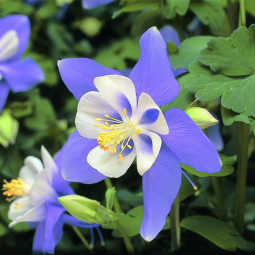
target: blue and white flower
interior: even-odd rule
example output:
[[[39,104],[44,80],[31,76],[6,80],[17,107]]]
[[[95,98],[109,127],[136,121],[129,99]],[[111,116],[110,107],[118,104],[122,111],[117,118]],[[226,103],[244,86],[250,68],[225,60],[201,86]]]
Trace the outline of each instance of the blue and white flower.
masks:
[[[163,114],[159,107],[175,99],[179,92],[179,86],[173,74],[168,58],[165,42],[157,28],[153,27],[143,34],[140,40],[140,47],[141,51],[140,59],[127,78],[117,71],[104,67],[90,59],[83,58],[63,59],[58,63],[61,76],[67,87],[79,101],[77,114],[75,119],[77,130],[70,137],[63,150],[62,173],[67,180],[85,183],[93,183],[103,180],[106,176],[118,178],[125,173],[136,158],[138,171],[143,180],[144,218],[139,232],[146,241],[151,241],[159,232],[165,224],[167,216],[180,187],[182,174],[180,162],[193,167],[198,171],[212,173],[220,171],[221,163],[218,153],[205,135],[186,113],[179,109],[170,109]]]
[[[41,69],[38,64],[28,57],[24,59],[20,59],[24,52],[27,46],[30,33],[30,27],[29,20],[26,16],[22,15],[12,15],[0,18],[0,113],[5,103],[10,90],[15,93],[28,90],[37,84],[44,80],[44,75]]]

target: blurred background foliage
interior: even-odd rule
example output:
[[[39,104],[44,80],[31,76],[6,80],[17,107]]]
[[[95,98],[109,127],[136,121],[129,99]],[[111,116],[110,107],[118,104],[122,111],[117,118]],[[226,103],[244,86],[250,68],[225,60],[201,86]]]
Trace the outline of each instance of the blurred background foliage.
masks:
[[[16,178],[26,156],[31,155],[39,157],[42,143],[53,156],[63,145],[74,129],[74,124],[77,102],[62,82],[57,69],[57,61],[64,58],[83,57],[91,58],[105,66],[125,72],[134,66],[139,57],[139,37],[151,26],[163,27],[165,25],[171,25],[178,31],[180,39],[191,38],[197,41],[185,41],[175,55],[177,47],[173,42],[167,43],[172,65],[175,69],[182,68],[188,69],[202,49],[206,47],[207,41],[215,36],[229,36],[238,24],[238,1],[234,1],[220,0],[129,0],[115,1],[108,5],[89,10],[83,9],[80,0],[0,0],[0,17],[12,14],[24,14],[29,17],[31,24],[31,32],[30,41],[25,56],[29,56],[39,63],[45,73],[45,81],[29,91],[10,95],[0,118],[0,171],[1,183],[5,179]],[[232,225],[235,190],[235,163],[237,151],[235,123],[229,127],[221,125],[221,133],[223,137],[224,145],[222,160],[226,171],[221,173],[222,177],[207,176],[191,177],[199,189],[195,192],[184,177],[180,193],[181,206],[182,246],[178,254],[195,253],[228,254],[228,251],[245,250],[249,246],[238,234]],[[130,211],[122,220],[128,233],[131,224],[130,235],[135,248],[138,253],[166,254],[170,253],[169,236],[169,223],[153,242],[145,243],[138,234],[143,211],[140,206],[142,205],[141,180],[134,168],[128,174],[113,182],[124,213]],[[8,228],[7,210],[9,205],[1,195],[0,200],[0,249],[15,254],[31,254],[33,231],[25,224],[20,224],[12,229]],[[245,222],[246,226],[244,238],[255,242],[255,176],[254,171],[255,161],[252,155],[255,143],[253,138],[250,143],[249,152],[250,156],[248,176],[247,201],[245,209]],[[102,229],[106,244],[102,247],[96,237],[95,254],[125,254],[125,249],[117,231]],[[62,239],[56,249],[56,254],[81,254],[87,252],[73,232],[67,225]],[[83,185],[75,183],[73,187],[77,193],[104,203],[105,184],[101,183],[92,185]],[[226,123],[232,124],[236,120],[242,121],[246,118],[231,111],[221,113],[220,104],[216,97],[208,102],[199,102],[198,105],[205,107],[216,114],[220,120],[223,115]],[[195,99],[194,94],[182,87],[180,96],[173,102],[166,106],[164,110],[174,106],[184,109]],[[255,0],[246,2],[248,24],[253,24],[255,15]],[[178,77],[181,87],[185,85],[185,76]],[[90,238],[89,231],[83,230],[85,236]],[[194,174],[193,170],[183,166],[184,169]],[[196,35],[211,36],[196,39]]]

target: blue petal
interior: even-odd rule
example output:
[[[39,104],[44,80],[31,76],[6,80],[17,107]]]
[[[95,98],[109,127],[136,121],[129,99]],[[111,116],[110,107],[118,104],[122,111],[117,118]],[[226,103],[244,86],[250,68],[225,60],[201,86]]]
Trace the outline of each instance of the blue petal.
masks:
[[[178,84],[173,74],[171,66],[169,61],[167,52],[166,45],[160,33],[155,26],[146,31],[142,36],[139,43],[141,51],[140,58],[137,64],[136,64],[129,77],[133,82],[136,88],[138,98],[142,92],[149,94],[158,105],[162,105],[168,103],[176,98],[178,94],[180,89]]]
[[[70,186],[70,182],[64,180],[61,174],[62,159],[63,153],[63,147],[57,154],[54,161],[55,161],[56,164],[58,169],[59,170],[57,175],[55,176],[54,177],[52,181],[52,185],[57,192],[59,196],[70,195],[68,194],[73,194],[74,192]]]
[[[7,32],[10,30],[15,30],[17,34],[19,41],[19,45],[17,53],[11,58],[10,57],[9,61],[19,59],[23,54],[27,46],[29,37],[30,35],[30,27],[29,20],[26,16],[22,15],[10,15],[0,19],[0,38]]]
[[[207,128],[207,135],[209,139],[212,143],[216,149],[218,151],[219,151],[223,150],[224,146],[223,140],[220,132],[220,124],[217,124],[213,126]]]
[[[180,46],[180,41],[178,33],[175,29],[175,28],[169,25],[167,25],[163,27],[159,30],[163,38],[166,43],[169,41],[175,42],[176,46]]]
[[[157,109],[149,109],[145,111],[142,116],[140,120],[139,119],[139,124],[153,124],[158,118],[159,114],[159,110]]]
[[[44,75],[39,65],[31,59],[30,58],[26,58],[26,59],[9,63],[7,64],[0,64],[0,72],[3,76],[5,80],[8,84],[13,92],[18,92],[25,91],[30,89],[37,84],[43,81],[44,79]]]
[[[5,82],[0,82],[0,114],[4,106],[8,96],[9,90],[9,88]]]
[[[177,32],[174,28],[175,27],[169,26],[171,25],[166,25],[159,30],[166,44],[169,41],[171,41],[175,43],[179,48],[180,45],[180,41],[179,36]],[[188,71],[184,70],[185,69],[179,69],[177,70],[173,70],[173,73],[175,77]]]
[[[166,218],[176,197],[178,193],[181,182],[181,178],[182,174],[179,162],[177,158],[173,152],[165,146],[162,146],[161,150],[155,162],[151,168],[143,175],[143,189],[144,211],[144,215],[140,230],[140,234],[146,241],[150,241],[154,239],[164,226],[166,221]]]
[[[92,9],[96,7],[101,5],[105,5],[114,1],[115,0],[82,0],[82,5],[84,9]]]
[[[84,58],[72,58],[68,59],[64,59],[58,62],[58,66],[61,77],[67,87],[78,101],[86,93],[90,91],[96,91],[96,88],[94,84],[94,78],[100,76],[115,74],[120,75],[122,74],[112,69],[107,68],[90,59]]]
[[[37,226],[33,244],[33,252],[36,253],[50,254],[54,253],[54,249],[57,244],[61,238],[63,230],[63,226],[64,222],[62,216],[63,213],[65,209],[61,206],[50,204],[46,204],[46,217],[45,221],[41,222],[39,222]]]
[[[219,172],[221,168],[221,162],[218,154],[216,150],[212,144],[203,132],[191,119],[186,113],[179,109],[173,108],[164,113],[169,129],[169,134],[161,136],[163,140],[167,145],[177,156],[181,162],[192,167],[196,170],[200,172],[204,172],[211,173]]]
[[[79,135],[78,131],[75,131],[69,138],[67,142],[64,147],[61,171],[64,178],[69,181],[78,182],[88,184],[96,183],[106,178],[106,177],[90,166],[87,161],[87,156],[90,151],[91,150],[98,145],[96,139],[88,139],[83,137]]]

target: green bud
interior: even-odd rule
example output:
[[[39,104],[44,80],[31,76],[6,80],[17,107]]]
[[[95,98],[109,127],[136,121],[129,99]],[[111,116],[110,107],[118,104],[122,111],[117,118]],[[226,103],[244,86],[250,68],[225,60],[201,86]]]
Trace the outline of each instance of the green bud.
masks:
[[[92,223],[96,223],[101,225],[105,225],[110,223],[116,220],[116,218],[115,213],[101,205],[98,201],[90,199],[87,198],[82,196],[76,195],[66,195],[68,196],[59,197],[58,199],[59,203],[63,205],[70,214],[74,217],[82,221],[92,224]]]
[[[14,144],[15,142],[19,127],[19,124],[17,120],[13,118],[9,110],[4,110],[0,116],[0,144],[4,146],[4,147],[8,147],[10,144]]]
[[[185,110],[185,111],[194,122],[202,129],[204,129],[217,124],[219,121],[213,117],[207,109],[199,107],[190,107]]]

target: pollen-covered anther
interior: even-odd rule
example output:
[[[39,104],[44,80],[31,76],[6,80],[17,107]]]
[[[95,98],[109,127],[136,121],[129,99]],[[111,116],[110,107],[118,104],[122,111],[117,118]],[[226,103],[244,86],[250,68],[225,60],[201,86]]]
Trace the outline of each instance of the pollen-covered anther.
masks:
[[[139,134],[141,130],[136,128],[134,123],[127,119],[126,115],[127,113],[126,109],[124,107],[123,112],[123,113],[125,120],[119,120],[112,117],[108,115],[104,115],[105,119],[101,118],[96,118],[95,121],[104,121],[104,124],[97,124],[93,125],[96,127],[100,127],[103,131],[98,134],[97,141],[99,145],[99,147],[105,151],[110,149],[110,156],[112,156],[117,153],[118,147],[120,144],[120,150],[118,154],[119,160],[123,160],[122,152],[123,152],[126,147],[130,149],[131,151],[132,147],[129,143],[130,140],[135,133]]]
[[[22,202],[16,202],[14,205],[15,210],[17,210],[24,205]]]
[[[8,182],[5,180],[4,179],[5,184],[3,184],[3,191],[4,189],[3,195],[7,196],[6,200],[9,202],[10,202],[16,198],[22,196],[26,193],[25,188],[26,188],[26,184],[19,176],[19,178],[11,180],[12,181]]]

